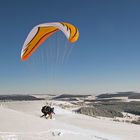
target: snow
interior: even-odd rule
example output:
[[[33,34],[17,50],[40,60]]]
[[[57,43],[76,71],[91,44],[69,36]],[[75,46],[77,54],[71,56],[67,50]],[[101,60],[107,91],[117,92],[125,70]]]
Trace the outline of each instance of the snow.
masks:
[[[42,106],[46,104],[46,101],[16,101],[14,102],[1,102],[0,111],[0,140],[57,140],[79,140],[77,139],[84,140],[135,140],[139,140],[140,134],[139,135],[140,130],[140,126],[139,125],[123,123],[121,122],[114,122],[107,119],[103,119],[95,118],[79,114],[76,114],[69,110],[63,109],[58,106],[58,101],[53,101],[52,105],[55,109],[55,113],[57,113],[52,117],[55,119],[50,119],[40,118],[41,114],[40,110]]]

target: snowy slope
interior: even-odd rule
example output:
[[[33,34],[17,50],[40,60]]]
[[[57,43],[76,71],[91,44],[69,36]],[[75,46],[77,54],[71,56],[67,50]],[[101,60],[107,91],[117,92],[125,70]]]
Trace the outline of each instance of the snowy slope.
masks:
[[[87,116],[73,113],[71,111],[62,109],[60,107],[56,106],[55,107],[55,119],[51,120],[50,119],[40,118],[41,113],[40,110],[41,106],[42,106],[46,103],[42,101],[34,101],[26,102],[24,101],[20,102],[16,101],[18,102],[8,102],[2,103],[1,107],[0,108],[0,140],[53,140],[57,139],[58,140],[79,140],[77,139],[84,140],[126,140],[139,140],[140,134],[139,136],[140,128],[140,127],[136,125],[132,124],[126,124],[117,122],[113,122],[108,120],[101,120]]]

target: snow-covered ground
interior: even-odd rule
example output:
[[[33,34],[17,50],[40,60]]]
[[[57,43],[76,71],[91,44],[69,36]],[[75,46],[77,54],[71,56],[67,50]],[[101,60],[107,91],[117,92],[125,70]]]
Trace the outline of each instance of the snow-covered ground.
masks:
[[[0,107],[0,140],[57,140],[93,140],[139,140],[140,136],[140,127],[139,125],[123,123],[121,122],[115,122],[111,121],[108,119],[103,119],[95,118],[87,116],[80,114],[76,114],[73,112],[69,110],[63,109],[59,107],[59,104],[68,104],[70,103],[63,102],[59,103],[59,101],[53,101],[52,106],[54,106],[55,110],[55,114],[52,120],[43,118],[40,118],[41,112],[41,107],[46,104],[46,101],[16,101],[14,102],[0,102],[1,106]]]

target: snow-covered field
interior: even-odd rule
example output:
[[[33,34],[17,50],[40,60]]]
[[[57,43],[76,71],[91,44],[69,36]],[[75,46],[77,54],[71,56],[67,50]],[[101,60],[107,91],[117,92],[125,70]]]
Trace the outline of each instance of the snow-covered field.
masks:
[[[41,107],[46,104],[46,101],[16,101],[14,102],[0,102],[0,140],[57,140],[93,140],[139,140],[140,138],[140,126],[138,125],[119,122],[115,122],[111,121],[108,119],[103,119],[95,118],[79,114],[75,114],[75,113],[70,111],[70,110],[63,109],[59,107],[59,102],[53,101],[52,106],[54,106],[56,115],[55,113],[52,120],[43,118],[40,118],[41,112]],[[65,102],[61,102],[61,104],[66,104]]]

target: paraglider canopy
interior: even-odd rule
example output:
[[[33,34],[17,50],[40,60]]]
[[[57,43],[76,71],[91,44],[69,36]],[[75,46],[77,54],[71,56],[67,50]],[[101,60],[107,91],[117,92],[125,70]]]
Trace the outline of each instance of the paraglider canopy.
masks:
[[[21,59],[24,60],[28,59],[36,50],[44,41],[56,32],[58,31],[62,31],[70,42],[73,43],[77,41],[79,37],[79,32],[77,28],[73,25],[69,23],[63,22],[51,22],[53,23],[48,23],[40,24],[36,26],[31,30],[26,39],[23,46],[21,53]]]

